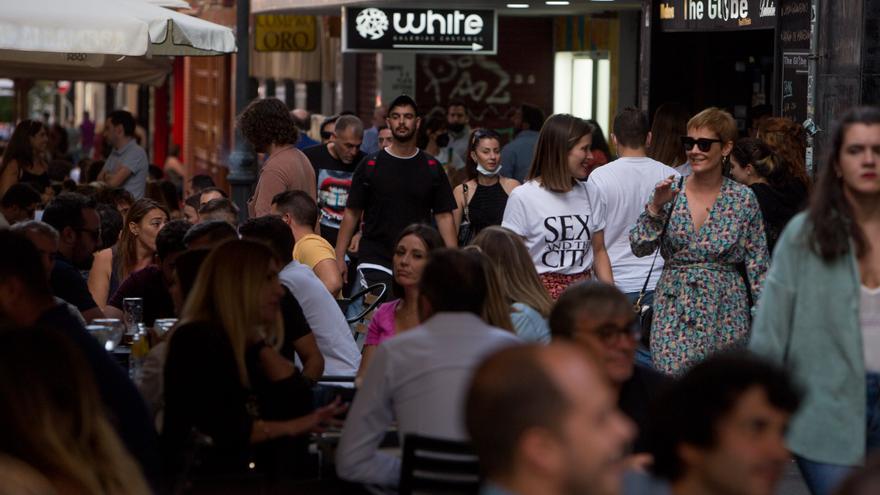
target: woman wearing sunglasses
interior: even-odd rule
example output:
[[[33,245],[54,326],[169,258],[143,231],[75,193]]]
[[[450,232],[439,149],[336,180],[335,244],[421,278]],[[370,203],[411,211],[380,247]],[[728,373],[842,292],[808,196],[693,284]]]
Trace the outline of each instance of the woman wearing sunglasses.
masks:
[[[556,114],[547,119],[539,134],[530,171],[524,184],[511,191],[504,212],[502,225],[522,237],[543,284],[554,300],[571,284],[594,276],[604,282],[613,283],[610,261],[604,242],[604,213],[591,210],[589,190],[594,187],[584,182],[589,172],[593,128],[587,121],[567,114]]]
[[[638,256],[649,256],[660,246],[665,265],[655,292],[655,311],[651,329],[651,356],[656,369],[668,374],[679,375],[713,353],[730,348],[742,347],[747,344],[750,324],[750,299],[756,301],[760,294],[769,260],[760,208],[756,197],[749,188],[722,176],[723,165],[728,162],[737,134],[736,123],[730,114],[717,108],[708,108],[688,121],[687,135],[680,138],[694,173],[678,182],[672,177],[660,182],[630,236],[632,250]]]

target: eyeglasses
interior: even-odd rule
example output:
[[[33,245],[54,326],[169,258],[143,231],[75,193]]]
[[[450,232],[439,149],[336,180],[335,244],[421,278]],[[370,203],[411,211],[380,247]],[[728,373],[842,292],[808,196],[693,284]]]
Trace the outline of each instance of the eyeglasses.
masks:
[[[495,131],[487,129],[479,129],[474,132],[471,140],[471,144],[474,144],[485,138],[489,138],[500,139],[499,135]]]
[[[637,321],[633,320],[628,324],[624,326],[620,326],[610,323],[601,326],[592,332],[604,343],[609,343],[615,340],[615,338],[621,336],[629,338],[638,339],[641,335],[641,329]]]
[[[694,147],[695,143],[701,152],[707,152],[710,150],[713,143],[720,143],[724,142],[720,139],[713,139],[703,138],[695,139],[688,136],[682,136],[680,139],[685,151],[690,151]]]
[[[333,133],[330,131],[321,131],[320,134],[321,138],[324,139],[329,139],[331,138]]]

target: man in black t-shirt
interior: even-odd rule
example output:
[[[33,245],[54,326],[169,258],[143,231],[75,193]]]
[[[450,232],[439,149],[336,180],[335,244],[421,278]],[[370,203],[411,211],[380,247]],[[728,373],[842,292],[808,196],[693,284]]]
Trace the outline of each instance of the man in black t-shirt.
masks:
[[[328,143],[314,146],[303,150],[314,168],[317,181],[317,200],[320,211],[320,233],[328,242],[335,245],[337,236],[344,212],[353,174],[357,165],[366,155],[359,149],[363,139],[363,124],[358,117],[351,115],[343,115],[336,120],[334,130]]]
[[[456,205],[449,182],[439,162],[416,147],[416,136],[421,119],[417,115],[417,105],[409,96],[401,95],[390,104],[386,120],[392,131],[393,139],[391,146],[366,157],[355,170],[335,248],[338,266],[343,277],[347,276],[345,254],[359,221],[363,220],[362,236],[358,248],[359,270],[367,284],[383,281],[390,282],[393,244],[401,231],[412,223],[435,223],[447,246],[455,247],[457,242],[452,213]]]

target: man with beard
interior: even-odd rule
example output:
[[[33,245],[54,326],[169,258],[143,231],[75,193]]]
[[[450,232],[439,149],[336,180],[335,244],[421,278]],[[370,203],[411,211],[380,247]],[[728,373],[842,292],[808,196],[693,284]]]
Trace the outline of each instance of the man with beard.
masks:
[[[467,109],[463,101],[459,100],[451,100],[447,107],[447,123],[446,127],[449,138],[448,146],[462,161],[462,163],[466,163],[470,143],[469,142],[471,130],[468,124],[469,118]]]
[[[335,244],[342,219],[354,170],[365,155],[360,149],[364,133],[362,121],[354,115],[343,115],[336,120],[334,130],[328,143],[305,149],[304,153],[311,163],[317,177],[317,201],[320,212],[320,235],[331,244]]]
[[[160,462],[156,435],[143,400],[128,376],[112,357],[70,312],[66,304],[57,302],[52,294],[37,247],[21,232],[0,231],[0,321],[22,326],[36,326],[63,334],[81,351],[89,365],[104,406],[112,419],[115,430],[154,488],[158,488]],[[97,218],[93,206],[90,211]],[[65,200],[63,193],[58,199]],[[68,206],[74,207],[72,200]]]
[[[358,251],[359,271],[366,287],[377,282],[391,283],[391,261],[394,245],[400,232],[412,223],[432,223],[433,219],[447,246],[455,247],[457,242],[452,213],[456,205],[448,179],[440,163],[417,148],[416,137],[421,120],[418,116],[416,102],[410,97],[402,94],[390,103],[387,121],[392,131],[393,143],[388,147],[366,157],[355,170],[335,247],[338,268],[344,279],[348,277],[345,255],[357,227],[363,216],[363,228]]]
[[[615,394],[607,384],[598,367],[590,361],[582,351],[569,344],[552,343],[548,346],[532,345],[506,348],[489,357],[477,370],[472,380],[466,401],[466,425],[487,481],[482,495],[613,495],[620,492],[627,443],[633,438],[634,426],[615,406]]]
[[[55,261],[50,280],[51,287],[55,295],[77,307],[86,321],[105,317],[91,295],[81,271],[90,270],[94,257],[94,252],[100,248],[101,224],[95,201],[77,193],[62,193],[49,204],[43,214],[42,221],[53,227],[59,234],[58,251],[55,256]]]
[[[785,434],[792,416],[800,405],[801,395],[792,385],[790,377],[782,370],[757,358],[743,354],[730,354],[713,357],[696,366],[658,398],[651,419],[652,452],[654,456],[653,472],[670,483],[671,495],[773,495],[791,457],[785,445]],[[654,492],[633,490],[641,495]]]
[[[253,195],[248,202],[248,212],[250,218],[271,214],[271,200],[276,194],[289,190],[303,190],[314,199],[316,198],[316,180],[314,171],[304,154],[296,148],[299,132],[285,104],[276,98],[268,98],[251,102],[239,116],[237,124],[243,135],[254,147],[258,153],[263,153],[265,157]]]

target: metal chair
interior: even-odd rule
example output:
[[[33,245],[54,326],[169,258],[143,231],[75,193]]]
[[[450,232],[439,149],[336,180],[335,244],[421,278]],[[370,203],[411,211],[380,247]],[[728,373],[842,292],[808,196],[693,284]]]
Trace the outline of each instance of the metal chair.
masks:
[[[348,298],[341,298],[336,300],[344,314],[351,305],[362,298],[365,304],[365,308],[355,316],[347,317],[347,322],[351,325],[362,320],[380,304],[385,301],[389,287],[384,283],[375,283],[359,291]],[[371,296],[375,296],[374,300],[370,301]]]
[[[409,434],[404,440],[399,491],[400,495],[408,495],[417,493],[436,494],[475,494],[479,492],[481,480],[478,458],[468,443],[427,437]]]

